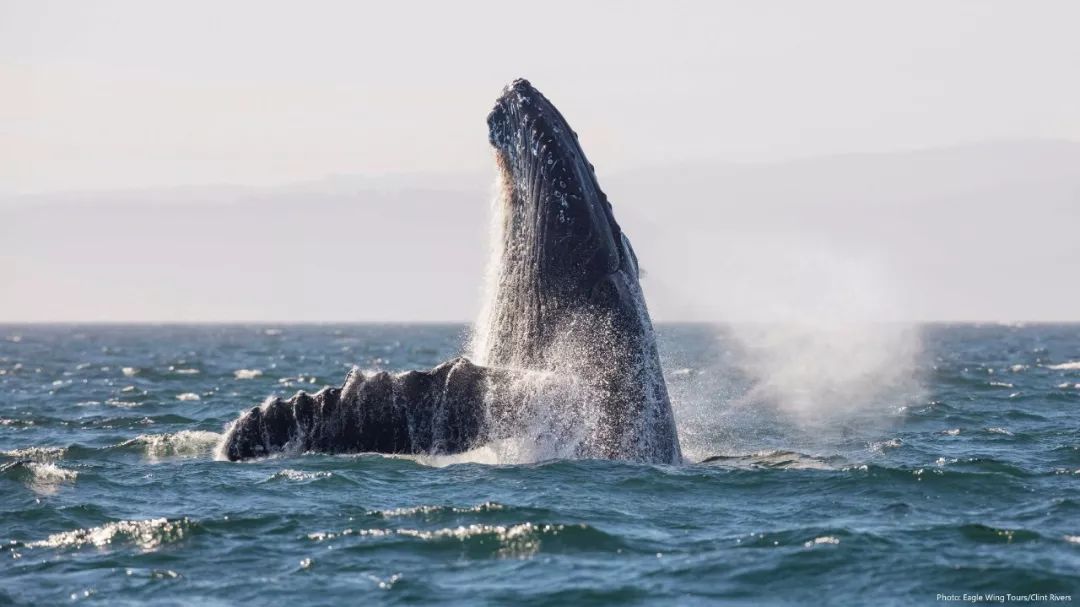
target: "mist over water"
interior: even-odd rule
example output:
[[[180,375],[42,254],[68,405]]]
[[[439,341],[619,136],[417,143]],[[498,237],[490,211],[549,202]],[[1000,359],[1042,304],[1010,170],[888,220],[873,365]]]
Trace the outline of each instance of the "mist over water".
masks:
[[[668,359],[666,369],[685,451],[690,459],[763,447],[835,453],[856,436],[867,442],[892,425],[921,394],[919,364],[922,351],[921,330],[914,324],[890,320],[905,317],[904,298],[891,282],[888,268],[869,258],[835,250],[826,244],[802,238],[764,239],[749,253],[744,249],[721,260],[697,256],[688,257],[687,275],[706,270],[709,263],[744,263],[729,289],[703,289],[692,305],[703,316],[718,315],[731,321],[711,325],[711,342],[689,359]],[[707,295],[718,290],[730,293],[723,298]]]

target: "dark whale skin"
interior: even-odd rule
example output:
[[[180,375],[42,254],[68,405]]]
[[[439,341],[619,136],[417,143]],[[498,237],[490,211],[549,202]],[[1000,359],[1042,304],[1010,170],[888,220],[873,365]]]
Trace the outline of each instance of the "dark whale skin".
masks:
[[[474,355],[478,363],[500,367],[535,369],[580,376],[601,389],[601,420],[597,431],[580,452],[582,456],[672,463],[681,461],[681,451],[652,326],[639,281],[638,261],[629,240],[613,216],[613,209],[579,143],[577,135],[554,105],[525,79],[518,79],[506,87],[488,117],[489,137],[502,173],[504,216],[501,270],[497,292],[479,332],[487,336],[485,345]]]
[[[373,452],[395,454],[457,453],[470,449],[485,433],[487,411],[484,398],[495,383],[504,382],[507,373],[476,366],[463,357],[444,363],[428,371],[411,371],[399,374],[381,372],[365,375],[357,369],[352,370],[340,388],[325,388],[314,395],[301,391],[288,400],[274,398],[242,414],[229,429],[223,446],[224,456],[233,461],[272,454],[279,451],[341,453]]]

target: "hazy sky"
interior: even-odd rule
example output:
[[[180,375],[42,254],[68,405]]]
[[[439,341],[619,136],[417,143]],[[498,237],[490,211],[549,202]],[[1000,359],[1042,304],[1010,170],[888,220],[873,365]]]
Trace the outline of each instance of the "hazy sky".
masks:
[[[504,83],[525,75],[554,101],[575,127],[647,272],[644,283],[654,316],[664,319],[1080,320],[1080,76],[1080,1],[714,2],[65,2],[0,0],[0,321],[21,320],[467,320],[475,314],[485,252],[487,189],[493,171],[484,118]]]
[[[528,77],[557,102],[587,139],[595,164],[610,170],[687,160],[755,161],[845,152],[881,151],[1004,138],[1048,137],[1080,140],[1080,3],[1068,1],[788,2],[198,2],[65,2],[0,0],[0,193],[223,182],[264,185],[337,173],[448,171],[488,167],[484,116],[502,85],[516,76]]]

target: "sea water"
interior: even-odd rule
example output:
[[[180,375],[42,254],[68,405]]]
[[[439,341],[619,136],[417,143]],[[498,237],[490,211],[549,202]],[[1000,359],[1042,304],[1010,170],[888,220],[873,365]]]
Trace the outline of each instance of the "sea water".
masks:
[[[300,455],[230,463],[214,455],[224,427],[240,412],[273,395],[340,384],[349,368],[400,370],[433,366],[460,352],[468,337],[462,325],[0,326],[0,604],[161,603],[612,605],[637,604],[939,604],[1013,597],[1048,603],[1080,598],[1080,325],[929,325],[911,329],[916,338],[851,346],[850,334],[775,340],[776,332],[729,327],[660,324],[660,348],[686,457],[682,466],[546,458],[543,451],[486,447],[456,456]]]

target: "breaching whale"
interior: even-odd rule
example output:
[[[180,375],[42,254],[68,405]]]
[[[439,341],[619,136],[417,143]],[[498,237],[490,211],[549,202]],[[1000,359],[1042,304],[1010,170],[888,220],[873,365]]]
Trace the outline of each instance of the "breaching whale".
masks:
[[[487,301],[474,329],[470,358],[460,357],[426,371],[366,374],[352,369],[341,388],[325,388],[312,396],[302,391],[286,401],[275,397],[242,414],[227,430],[221,450],[232,461],[281,451],[364,452],[415,454],[451,454],[510,437],[554,443],[557,452],[574,456],[670,463],[681,461],[681,451],[652,326],[641,289],[636,255],[619,225],[574,132],[557,109],[527,81],[519,78],[505,88],[486,121],[501,180],[495,211],[495,240],[488,275]]]

